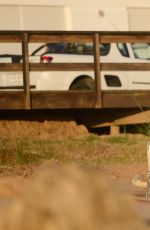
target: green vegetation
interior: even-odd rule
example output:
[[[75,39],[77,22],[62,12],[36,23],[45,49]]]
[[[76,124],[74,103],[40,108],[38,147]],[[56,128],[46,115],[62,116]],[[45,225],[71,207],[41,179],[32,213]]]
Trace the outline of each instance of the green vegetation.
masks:
[[[115,164],[126,164],[143,162],[147,162],[146,149],[146,145],[148,141],[148,137],[140,135],[137,139],[134,135],[130,136],[121,136],[113,137],[107,136],[103,137],[95,135],[88,135],[90,136],[78,139],[45,139],[35,139],[25,138],[25,139],[21,137],[17,138],[7,137],[0,139],[0,165],[19,165],[34,164],[38,164],[46,160],[53,160],[59,163],[77,162],[80,163],[84,162],[96,165]]]
[[[122,126],[122,129],[126,131],[127,133],[138,134],[142,134],[148,136],[150,136],[150,123],[144,123],[142,124],[126,125]]]

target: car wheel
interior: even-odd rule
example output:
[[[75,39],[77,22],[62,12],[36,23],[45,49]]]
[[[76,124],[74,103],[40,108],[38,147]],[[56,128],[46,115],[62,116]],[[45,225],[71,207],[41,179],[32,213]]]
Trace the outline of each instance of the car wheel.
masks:
[[[90,78],[82,78],[78,79],[73,83],[72,84],[70,87],[70,90],[94,90],[95,88],[94,80]]]

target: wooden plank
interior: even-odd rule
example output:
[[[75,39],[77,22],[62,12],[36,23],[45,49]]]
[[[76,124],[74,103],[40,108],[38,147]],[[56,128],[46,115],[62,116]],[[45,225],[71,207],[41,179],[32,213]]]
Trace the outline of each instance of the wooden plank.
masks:
[[[24,33],[22,39],[22,46],[23,62],[23,78],[24,86],[25,106],[26,109],[30,109],[31,108],[30,95],[30,89],[29,72],[29,62],[28,55],[29,57],[28,50],[28,33]]]
[[[94,63],[95,81],[96,97],[96,106],[97,108],[101,108],[102,106],[102,93],[101,86],[100,71],[100,55],[99,40],[99,33],[95,33],[94,36],[93,40],[94,46]]]
[[[150,71],[150,63],[146,63],[146,60],[145,63],[103,63],[99,64],[101,65],[101,70],[105,71],[109,70],[107,71],[124,71],[122,70],[127,71]]]
[[[150,91],[139,90],[139,91],[130,90],[124,91],[124,90],[122,91],[103,91],[103,108],[141,108],[145,108],[150,106]]]
[[[0,31],[0,41],[3,42],[21,42],[22,40],[22,34],[25,32],[29,34],[29,42],[76,42],[92,42],[92,38],[95,33],[97,33],[97,31]],[[101,31],[99,33],[101,37],[101,42],[140,42],[149,43],[150,41],[150,32],[148,31],[131,32],[127,31],[123,32],[119,31],[120,32],[112,31],[113,32],[107,31]]]
[[[150,123],[150,110],[146,110],[148,111],[143,111],[135,114],[123,117],[115,120],[114,123],[114,124],[118,125],[131,124],[136,124],[141,123],[139,124],[146,123]]]
[[[30,71],[77,71],[84,70],[82,71],[87,70],[94,70],[94,64],[92,63],[30,63]]]
[[[93,71],[94,69],[94,64],[92,63],[30,63],[29,66],[30,71],[78,71],[82,70]],[[107,63],[101,63],[100,66],[101,71],[124,71],[122,70],[129,71],[150,71],[150,63]],[[12,63],[14,64],[8,63],[0,63],[0,71],[2,72],[9,71],[7,72],[14,71],[22,71],[22,63]]]
[[[30,63],[30,71],[76,71],[85,70],[90,71],[94,70],[94,64],[92,63]],[[101,63],[100,66],[100,70],[103,71],[125,71],[150,71],[150,63]],[[1,67],[1,63],[0,65]]]
[[[53,90],[52,92],[46,91],[48,92],[42,91],[33,91],[31,92],[32,98],[32,109],[67,109],[65,108],[70,109],[84,108],[82,109],[89,108],[95,108],[95,92],[79,91],[58,91],[54,92]]]
[[[84,35],[78,35],[74,34],[70,35],[63,33],[65,34],[42,34],[38,33],[40,34],[29,34],[29,42],[40,42],[49,43],[47,42],[52,43],[63,43],[78,42],[82,43],[87,42],[92,42],[92,34],[90,35],[82,34]]]
[[[120,35],[118,31],[118,34],[114,35],[116,34],[110,35],[112,34],[102,35],[100,32],[101,38],[101,42],[104,43],[118,43],[116,42],[125,43],[150,43],[150,34],[147,35],[141,34],[142,35],[138,34],[132,35],[132,33],[126,34],[128,35],[121,34]]]
[[[12,43],[19,43],[20,42],[21,44],[22,39],[21,38],[21,34],[16,34],[18,33],[14,34],[9,33],[11,34],[7,33],[9,34],[5,33],[0,33],[0,42],[7,43],[11,42]]]
[[[99,119],[99,122],[97,118],[97,123],[90,125],[94,128],[102,127],[113,126],[125,125],[138,124],[150,123],[150,110],[146,110],[148,111],[144,111],[140,112],[138,111],[135,113],[130,115],[122,114],[122,116],[121,117],[121,112],[119,118],[115,118],[110,121],[109,120],[109,116],[107,113],[107,118],[105,118],[105,122],[102,122],[103,119],[101,115],[101,119]],[[106,122],[107,119],[110,122]]]
[[[113,124],[112,126],[111,124],[110,131],[110,135],[112,136],[116,136],[120,134],[120,127],[117,125]]]
[[[55,91],[32,91],[31,94],[32,109],[78,109],[76,108],[84,109],[91,108],[96,108],[95,103],[96,92],[80,91],[75,92],[71,91]],[[139,108],[139,110],[142,108],[146,108],[150,107],[150,92],[134,92],[103,92],[103,109],[114,109],[118,108],[120,109]],[[0,110],[5,109],[25,109],[24,104],[24,100],[23,91],[0,91]],[[102,116],[101,112],[99,116]],[[113,115],[111,113],[111,118]]]
[[[19,92],[15,91],[10,92],[4,91],[0,91],[0,110],[11,109],[24,109],[24,96],[23,92]]]
[[[22,71],[22,64],[20,63],[12,63],[14,64],[10,63],[0,63],[0,72],[4,72],[17,71]]]

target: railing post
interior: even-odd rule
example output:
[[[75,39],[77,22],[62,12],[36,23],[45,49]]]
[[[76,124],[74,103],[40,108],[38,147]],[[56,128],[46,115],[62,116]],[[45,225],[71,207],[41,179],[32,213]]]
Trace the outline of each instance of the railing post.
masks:
[[[29,57],[28,50],[28,33],[26,32],[25,31],[22,35],[22,48],[23,64],[23,83],[24,97],[25,109],[30,109],[31,107],[30,92],[30,88],[29,71],[29,59],[28,55]]]
[[[100,42],[100,37],[98,32],[96,32],[95,34],[94,32],[94,37],[93,41],[94,45],[94,65],[95,77],[95,81],[96,97],[96,107],[98,108],[102,108],[102,94],[101,85],[100,68],[100,50],[99,46]]]

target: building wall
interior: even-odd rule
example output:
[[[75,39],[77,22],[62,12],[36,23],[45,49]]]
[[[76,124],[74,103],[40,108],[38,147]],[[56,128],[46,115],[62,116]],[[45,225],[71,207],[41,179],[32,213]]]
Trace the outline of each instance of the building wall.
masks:
[[[150,7],[143,7],[139,8],[135,7],[129,7],[128,9],[129,29],[129,30],[134,31],[139,31],[137,30],[144,31],[150,31],[150,23],[146,23],[149,22],[150,22]]]
[[[79,0],[0,0],[0,14],[0,18],[5,19],[5,13],[1,10],[4,6],[11,6],[15,12],[16,11],[15,6],[20,8],[18,19],[10,17],[7,17],[7,20],[0,20],[0,29],[10,29],[8,28],[15,29],[17,28],[22,29],[33,29],[64,30],[128,30],[134,27],[134,17],[132,16],[136,14],[129,9],[134,8],[138,10],[142,8],[150,8],[150,1],[146,0],[109,0],[99,0],[87,1],[87,2]],[[137,30],[139,25],[139,31],[141,28],[140,23],[137,22],[135,26]],[[144,16],[138,16],[145,19],[145,13],[143,10],[140,14]],[[141,20],[141,23],[144,23],[144,20]],[[63,13],[60,9],[64,9]],[[14,14],[17,15],[17,13]]]
[[[52,5],[18,5],[0,4],[0,30],[53,30],[68,30],[72,29],[72,26],[69,11],[67,6],[56,5],[50,6]],[[12,53],[17,54],[22,52],[21,49],[21,44],[13,43],[0,43],[0,53]],[[30,53],[42,44],[40,43],[35,43],[31,45],[30,46]],[[58,19],[59,16],[59,21]]]
[[[0,5],[0,29],[3,30],[20,30],[18,29],[27,30],[63,30],[67,29],[68,24],[67,11],[67,7],[63,6],[44,6],[46,5],[39,6],[23,5],[25,6],[19,5]],[[58,14],[59,16],[59,21],[58,18]]]
[[[96,30],[101,31],[112,30],[116,31],[131,30],[150,30],[150,25],[144,22],[146,17],[146,21],[150,21],[150,1],[146,0],[105,0],[97,0],[87,1],[85,6],[85,1],[77,0],[0,0],[0,30],[77,30],[81,31]],[[15,44],[12,47],[12,44],[4,44],[2,49],[0,43],[0,53],[8,52],[8,48],[10,49],[9,53],[10,52],[16,53],[21,52],[21,47]],[[39,44],[35,45],[38,46]]]

